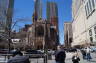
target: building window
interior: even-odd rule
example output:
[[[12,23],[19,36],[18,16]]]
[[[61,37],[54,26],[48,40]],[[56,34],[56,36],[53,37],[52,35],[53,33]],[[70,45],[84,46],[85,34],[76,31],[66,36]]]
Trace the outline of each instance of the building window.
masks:
[[[90,41],[93,42],[93,37],[90,37]]]
[[[96,36],[95,34],[95,38],[96,40]]]
[[[95,38],[96,40],[96,25],[94,28]]]
[[[96,0],[95,0],[95,3],[96,3]],[[95,4],[96,5],[96,4]]]
[[[89,12],[93,11],[92,10],[91,0],[89,0],[89,7],[90,11]]]
[[[92,1],[92,6],[94,10],[95,7],[95,2],[96,4],[95,0],[90,0]]]
[[[92,29],[89,30],[90,41],[93,42],[92,31]]]
[[[96,33],[96,27],[95,25],[94,29],[95,35]]]
[[[88,15],[87,6],[85,6],[86,17]]]
[[[87,10],[88,12],[87,17],[90,12],[89,7],[89,3],[87,3]]]
[[[87,0],[83,0],[81,1],[85,3],[86,1]]]
[[[88,0],[88,1],[85,6],[86,17],[88,18],[91,14],[92,16],[92,14],[95,9],[95,5],[96,1],[95,3],[96,0]]]
[[[92,30],[90,28],[89,32],[89,36],[92,36]]]
[[[88,15],[87,6],[85,6],[86,17]]]

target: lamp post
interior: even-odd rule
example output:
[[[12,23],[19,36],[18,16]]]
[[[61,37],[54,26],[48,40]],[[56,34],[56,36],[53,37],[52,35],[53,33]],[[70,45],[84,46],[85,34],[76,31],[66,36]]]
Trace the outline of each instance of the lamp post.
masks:
[[[8,45],[9,47],[8,48],[10,53],[10,43],[12,42],[11,39],[11,31],[12,19],[13,12],[14,4],[14,0],[9,0],[9,3],[7,12],[6,17],[7,15],[7,25],[8,23],[6,31],[8,32],[8,37],[9,35],[8,41]],[[8,58],[9,58],[9,57],[8,56]]]
[[[45,20],[44,27],[44,52],[45,54],[44,63],[47,63],[48,55],[48,42],[46,41],[49,41],[48,34],[48,24],[50,24],[50,22]],[[49,26],[49,28],[50,28],[50,27]]]

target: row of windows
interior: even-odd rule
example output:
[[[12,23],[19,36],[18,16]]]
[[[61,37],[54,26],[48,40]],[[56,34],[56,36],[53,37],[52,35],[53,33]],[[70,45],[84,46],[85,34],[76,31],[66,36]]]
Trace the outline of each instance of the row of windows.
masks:
[[[85,3],[86,1],[87,0],[83,0],[81,1]]]
[[[90,41],[93,42],[92,30],[91,28],[89,31]],[[96,25],[94,28],[95,38],[96,40]]]
[[[88,1],[85,6],[85,9],[87,18],[94,12],[95,8],[96,0],[88,0]]]

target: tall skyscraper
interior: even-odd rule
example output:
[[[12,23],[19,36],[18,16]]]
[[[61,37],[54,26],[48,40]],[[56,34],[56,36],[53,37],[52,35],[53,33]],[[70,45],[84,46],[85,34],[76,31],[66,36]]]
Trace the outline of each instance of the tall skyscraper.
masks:
[[[47,2],[47,20],[49,20],[53,18],[58,18],[58,11],[57,4],[54,2]]]
[[[12,20],[13,8],[14,4],[14,0],[0,0],[0,47],[3,48],[1,47],[5,48],[9,48],[8,47],[10,48],[10,45],[11,39],[10,40],[8,43],[7,41],[6,43],[6,39],[8,39],[11,37],[11,30]],[[10,50],[10,49],[9,49],[9,50]]]
[[[42,1],[40,0],[36,0],[35,3],[35,12],[37,15],[37,19],[43,18],[42,17]]]
[[[4,31],[6,24],[6,17],[8,5],[8,0],[0,0],[0,32],[4,32]]]
[[[47,21],[51,21],[50,22],[53,28],[57,31],[58,31],[58,11],[57,4],[54,2],[47,2]]]
[[[6,38],[4,37],[9,35],[6,35],[6,34],[10,34],[8,33],[10,29],[11,31],[12,18],[13,12],[14,0],[0,0],[0,37],[2,37]],[[4,33],[5,33],[5,34],[4,34]]]
[[[13,12],[14,0],[0,0],[0,30],[3,30],[4,32],[5,28],[8,28],[10,24],[10,28],[11,28],[12,16]]]
[[[14,0],[9,0],[7,13],[7,22],[8,26],[7,24],[7,29],[10,31],[11,30],[12,22],[13,11],[14,5]]]
[[[71,47],[72,39],[72,22],[64,22],[64,44],[66,48],[70,48]]]
[[[52,40],[53,44],[58,45],[59,43],[59,37],[58,24],[58,8],[56,3],[54,2],[47,2],[47,21],[50,21],[51,26],[50,30],[51,32],[50,31],[51,37],[52,39],[50,40]]]

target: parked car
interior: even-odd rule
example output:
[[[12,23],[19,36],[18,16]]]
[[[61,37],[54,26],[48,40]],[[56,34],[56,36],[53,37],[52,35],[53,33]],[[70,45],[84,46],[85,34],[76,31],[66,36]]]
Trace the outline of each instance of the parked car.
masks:
[[[12,54],[18,50],[14,49],[9,51],[11,52],[8,54]]]
[[[96,48],[94,47],[95,48],[91,48],[91,52],[96,52]]]
[[[78,50],[75,48],[69,48],[67,49],[63,49],[67,52],[76,52]]]
[[[44,53],[44,50],[40,49],[42,50],[36,50],[41,52]]]
[[[48,53],[51,54],[55,54],[55,51],[50,49],[48,49]]]
[[[41,52],[36,50],[27,50],[26,52],[25,50],[25,55],[29,57],[30,58],[38,58],[45,57],[43,55],[45,54]]]
[[[0,54],[7,54],[8,53],[8,49],[0,49]]]

